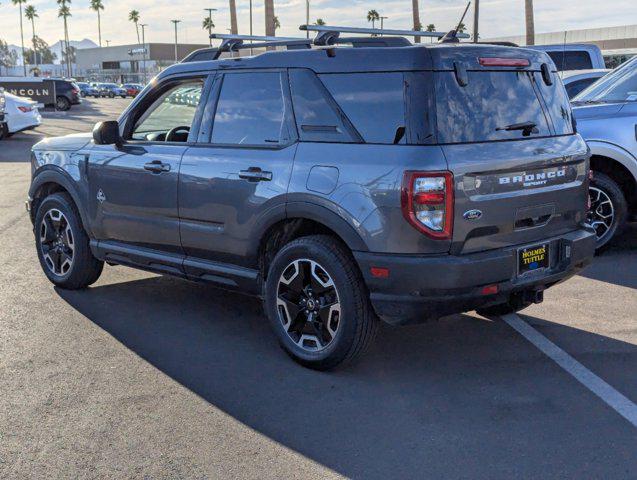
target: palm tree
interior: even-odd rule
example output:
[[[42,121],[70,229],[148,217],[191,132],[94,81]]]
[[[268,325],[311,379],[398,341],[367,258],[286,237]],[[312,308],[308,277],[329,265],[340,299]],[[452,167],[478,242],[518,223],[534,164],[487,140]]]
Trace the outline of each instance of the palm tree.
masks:
[[[458,26],[457,31],[459,33],[465,33],[466,31],[466,26],[465,24],[461,22]]]
[[[420,31],[422,30],[422,26],[420,22],[419,5],[419,1],[417,0],[412,0],[412,4],[413,22],[414,27],[413,27],[415,31]],[[415,37],[415,43],[419,43],[421,42],[421,38],[419,37]]]
[[[12,3],[19,6],[20,24],[21,40],[22,60],[23,66],[24,74],[25,78],[27,74],[26,65],[25,53],[24,44],[23,32],[22,9],[22,4],[27,2],[24,0],[12,0]]]
[[[140,18],[139,13],[137,10],[130,10],[128,20],[134,23],[135,25],[137,37],[138,45],[140,42],[139,30],[138,23]]]
[[[526,32],[526,45],[534,45],[535,41],[534,24],[534,13],[533,0],[525,0],[525,10]]]
[[[434,32],[436,31],[436,27],[435,24],[431,23],[426,26],[426,31],[429,32]],[[433,43],[433,38],[435,37],[430,37],[430,43]]]
[[[215,25],[211,18],[212,17],[205,17],[202,23],[202,27],[204,30],[208,30],[209,35],[209,39],[212,32],[212,29],[215,28]]]
[[[68,17],[71,17],[70,9],[67,3],[71,3],[71,0],[57,0],[57,4],[61,6],[60,7],[58,13],[58,18],[63,18],[64,22],[64,45],[65,43],[64,51],[67,52],[69,51],[70,45],[68,31]],[[66,60],[67,70],[67,74],[69,77],[72,75],[71,70],[70,58],[68,52],[65,56]]]
[[[103,4],[101,0],[91,0],[90,3],[90,9],[94,10],[97,14],[98,20],[98,32],[99,44],[100,48],[102,46],[101,35],[101,25],[100,10],[103,10],[104,8]]]
[[[25,17],[31,21],[32,27],[32,38],[34,57],[34,61],[37,68],[38,65],[37,48],[36,43],[36,39],[34,21],[35,17],[39,17],[36,10],[34,6],[28,5],[25,9]]]
[[[238,34],[237,13],[236,4],[236,0],[229,0],[230,17],[231,21],[231,34]]]
[[[281,27],[280,20],[279,22],[278,16],[274,16],[273,23],[274,21],[274,29],[275,31]]]
[[[326,25],[325,21],[322,18],[318,18],[315,23],[315,25],[322,26]]]
[[[368,22],[372,22],[372,28],[375,28],[375,21],[376,21],[380,20],[380,16],[378,12],[374,9],[371,10],[367,12],[367,20]]]
[[[275,36],[276,29],[275,24],[274,5],[273,0],[265,0],[265,24],[266,36]]]

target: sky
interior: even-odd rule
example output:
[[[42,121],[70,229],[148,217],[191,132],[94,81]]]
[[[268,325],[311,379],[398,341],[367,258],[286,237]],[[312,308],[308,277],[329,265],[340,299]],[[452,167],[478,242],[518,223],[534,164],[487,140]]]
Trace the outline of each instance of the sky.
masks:
[[[102,39],[111,41],[111,45],[136,43],[135,26],[127,20],[129,10],[134,8],[140,12],[141,22],[149,25],[146,30],[146,42],[174,42],[174,32],[170,19],[181,19],[178,34],[180,43],[207,43],[207,33],[201,25],[207,7],[219,9],[212,17],[218,33],[227,33],[230,26],[228,0],[103,0],[105,9],[102,13]],[[637,0],[535,0],[536,33],[555,31],[613,26],[637,23]],[[389,17],[385,22],[385,28],[406,29],[412,27],[411,0],[311,0],[311,23],[322,17],[328,25],[367,26],[366,12],[375,8],[381,15]],[[524,0],[482,0],[480,4],[480,38],[486,38],[524,34]],[[466,0],[420,0],[421,24],[434,23],[438,30],[448,30],[456,24],[466,4]],[[89,0],[73,0],[70,5],[72,16],[68,21],[71,40],[90,39],[97,43],[97,14],[88,8]],[[38,9],[39,16],[36,20],[36,34],[52,45],[63,37],[63,21],[57,17],[57,6],[55,0],[27,0]],[[305,0],[275,0],[275,13],[279,18],[282,28],[276,34],[286,36],[299,36],[298,26],[305,22]],[[8,0],[0,0],[0,38],[11,44],[20,45],[19,9]],[[236,0],[240,33],[249,33],[249,0]],[[254,0],[254,33],[263,35],[264,30],[263,0]],[[25,44],[28,45],[31,34],[31,24],[25,20]],[[472,26],[472,9],[464,23]]]

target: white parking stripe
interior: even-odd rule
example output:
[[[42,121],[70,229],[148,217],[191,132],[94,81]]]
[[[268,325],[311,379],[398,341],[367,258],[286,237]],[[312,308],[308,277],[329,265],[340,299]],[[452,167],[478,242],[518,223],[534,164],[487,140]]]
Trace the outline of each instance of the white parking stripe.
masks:
[[[515,314],[508,314],[501,317],[504,321],[534,345],[582,384],[637,428],[637,405],[599,377],[585,367],[566,352],[560,348]]]

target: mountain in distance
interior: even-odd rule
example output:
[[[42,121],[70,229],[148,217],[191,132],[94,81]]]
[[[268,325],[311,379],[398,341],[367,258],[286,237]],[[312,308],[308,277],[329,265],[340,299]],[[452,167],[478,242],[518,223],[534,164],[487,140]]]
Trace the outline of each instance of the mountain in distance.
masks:
[[[77,49],[82,49],[98,47],[96,43],[89,39],[86,38],[80,41],[70,40],[70,46],[74,47]],[[57,57],[56,63],[60,63],[60,59],[62,58],[63,42],[64,41],[60,40],[59,41],[50,45],[50,49]],[[21,46],[9,44],[8,47],[11,50],[15,51],[18,56],[18,64],[22,65]],[[25,49],[30,48],[31,44],[30,46],[25,37]]]

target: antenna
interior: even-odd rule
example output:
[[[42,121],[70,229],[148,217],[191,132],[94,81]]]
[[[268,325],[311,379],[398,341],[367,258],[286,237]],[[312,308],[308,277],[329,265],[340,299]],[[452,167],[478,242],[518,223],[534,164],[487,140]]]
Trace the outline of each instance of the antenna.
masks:
[[[441,43],[459,43],[458,31],[462,24],[471,4],[471,1],[469,1],[455,29],[451,30],[446,34],[438,41]]]

